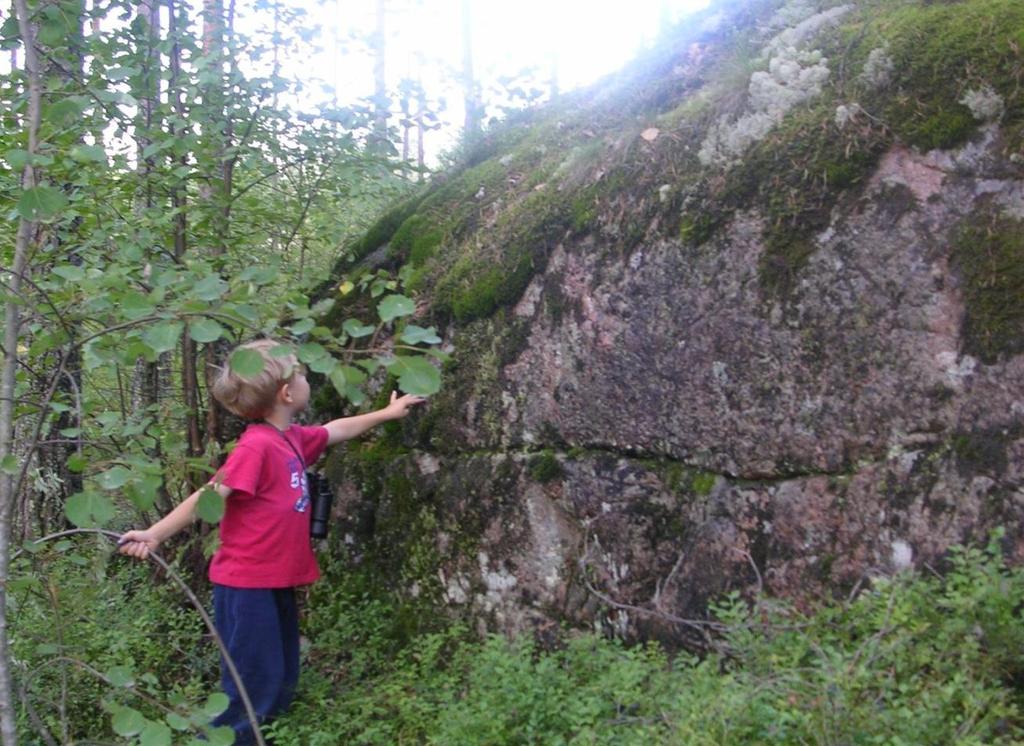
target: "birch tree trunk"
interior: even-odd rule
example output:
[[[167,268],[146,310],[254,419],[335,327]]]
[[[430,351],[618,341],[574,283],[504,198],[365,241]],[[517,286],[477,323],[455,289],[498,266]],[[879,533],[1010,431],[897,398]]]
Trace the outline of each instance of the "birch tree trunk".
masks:
[[[36,224],[22,216],[19,221],[9,288],[10,292],[4,314],[4,356],[0,376],[0,461],[12,453],[14,425],[14,401],[21,319],[21,308],[15,300],[20,294],[30,244],[36,232]],[[7,603],[6,588],[9,577],[11,525],[15,495],[13,475],[3,470],[0,474],[0,735],[4,746],[15,746],[17,742],[15,710],[12,689],[12,675],[7,630]],[[28,90],[28,108],[26,120],[28,159],[24,168],[22,185],[26,190],[36,186],[36,176],[31,158],[37,151],[41,104],[41,81],[39,64],[35,48],[35,30],[30,23],[26,0],[13,0],[25,52],[25,73]]]
[[[478,87],[475,79],[473,62],[472,27],[472,0],[462,0],[462,15],[463,67],[462,73],[465,104],[464,136],[468,141],[474,138],[479,134],[481,120]]]
[[[374,51],[374,139],[379,146],[388,140],[388,110],[386,72],[386,0],[377,0],[376,7],[376,26],[373,43]]]

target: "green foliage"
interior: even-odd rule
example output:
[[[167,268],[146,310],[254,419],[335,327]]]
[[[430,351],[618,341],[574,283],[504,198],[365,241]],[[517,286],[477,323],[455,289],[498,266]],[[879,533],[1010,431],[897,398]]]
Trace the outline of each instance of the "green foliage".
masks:
[[[546,648],[525,637],[475,639],[457,624],[424,632],[403,643],[397,633],[398,597],[375,586],[359,571],[316,588],[307,631],[314,642],[296,706],[270,728],[278,745],[340,743],[606,744],[981,743],[1017,743],[1024,735],[1019,650],[1024,641],[1024,571],[1005,567],[995,540],[987,550],[955,549],[945,577],[905,575],[879,580],[854,601],[804,614],[766,597],[747,603],[733,593],[714,608],[719,621],[728,627],[717,651],[700,658],[668,655],[655,646],[629,646],[593,635],[565,631],[559,644]]]
[[[26,692],[19,711],[19,731],[27,743],[37,731],[23,706],[27,700],[48,732],[61,742],[95,739],[114,740],[114,733],[140,744],[170,743],[173,732],[178,744],[189,733],[197,736],[226,703],[223,694],[206,694],[217,686],[217,654],[214,645],[199,643],[206,632],[200,619],[174,586],[154,580],[149,567],[112,554],[113,544],[108,538],[80,538],[50,542],[15,561],[8,587],[9,630],[17,685]],[[211,742],[224,743],[215,736],[211,735]]]

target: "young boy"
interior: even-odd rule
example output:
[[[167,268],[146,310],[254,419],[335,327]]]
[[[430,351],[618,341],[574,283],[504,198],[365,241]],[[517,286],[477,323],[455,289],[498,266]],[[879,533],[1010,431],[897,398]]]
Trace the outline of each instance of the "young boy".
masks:
[[[410,408],[425,401],[417,396],[392,394],[389,406],[370,413],[331,421],[322,426],[307,427],[291,424],[294,417],[306,407],[311,392],[302,367],[293,355],[277,356],[270,352],[281,344],[272,340],[259,340],[240,347],[259,352],[265,365],[261,374],[244,379],[225,366],[213,387],[213,396],[230,411],[252,422],[209,485],[227,500],[220,528],[221,543],[210,564],[209,575],[214,587],[215,624],[245,684],[255,712],[262,722],[283,712],[291,702],[299,673],[299,637],[294,587],[310,584],[320,576],[310,539],[310,498],[304,472],[329,445],[357,436],[380,423],[406,416]],[[148,529],[128,531],[121,537],[121,553],[141,559],[194,520],[200,489]],[[236,731],[236,744],[253,744],[254,736],[236,685],[222,661],[222,685],[230,700],[229,708],[214,721],[214,725],[229,725]]]

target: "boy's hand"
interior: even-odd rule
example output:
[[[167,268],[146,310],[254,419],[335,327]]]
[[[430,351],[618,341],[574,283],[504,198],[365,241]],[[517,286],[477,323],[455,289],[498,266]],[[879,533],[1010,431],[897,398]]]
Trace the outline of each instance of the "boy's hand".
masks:
[[[118,552],[122,554],[145,560],[150,552],[154,552],[161,543],[151,530],[132,530],[123,534],[118,542]]]
[[[427,400],[423,397],[411,395],[404,395],[399,397],[397,392],[393,391],[391,395],[390,404],[384,409],[390,419],[398,419],[403,418],[408,414],[411,407],[424,403]]]

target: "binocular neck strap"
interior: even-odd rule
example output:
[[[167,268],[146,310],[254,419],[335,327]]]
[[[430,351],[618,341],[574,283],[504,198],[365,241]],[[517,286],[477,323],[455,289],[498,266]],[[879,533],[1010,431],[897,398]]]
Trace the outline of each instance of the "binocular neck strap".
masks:
[[[290,439],[285,434],[275,426],[269,423],[262,423],[270,427],[282,437],[300,461],[304,472],[307,468],[304,459]]]

